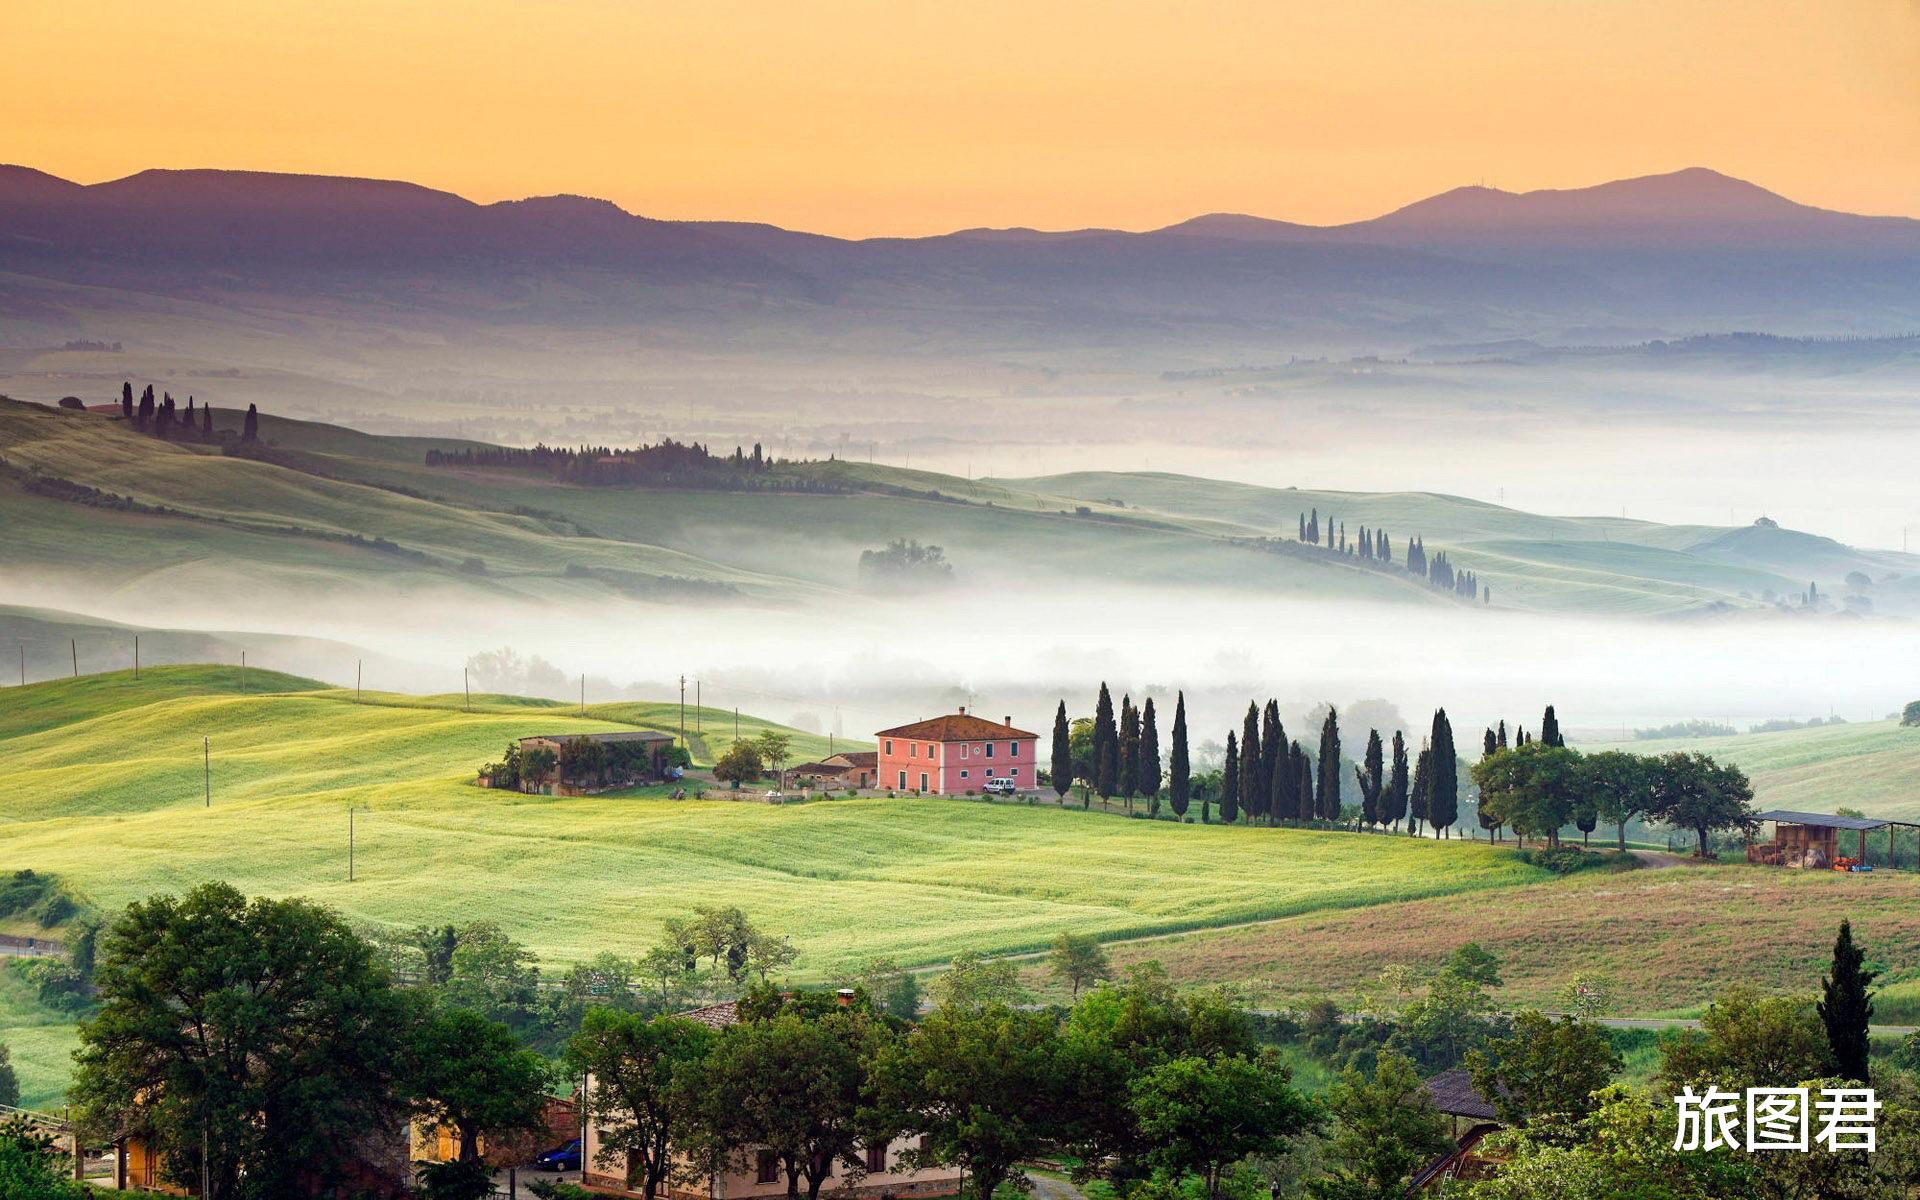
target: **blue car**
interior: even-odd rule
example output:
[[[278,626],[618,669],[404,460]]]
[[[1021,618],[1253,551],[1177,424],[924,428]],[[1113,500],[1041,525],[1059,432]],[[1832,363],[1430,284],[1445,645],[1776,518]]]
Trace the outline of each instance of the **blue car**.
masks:
[[[575,1171],[581,1169],[581,1141],[576,1138],[561,1146],[543,1153],[534,1160],[534,1165],[538,1170],[558,1172]]]

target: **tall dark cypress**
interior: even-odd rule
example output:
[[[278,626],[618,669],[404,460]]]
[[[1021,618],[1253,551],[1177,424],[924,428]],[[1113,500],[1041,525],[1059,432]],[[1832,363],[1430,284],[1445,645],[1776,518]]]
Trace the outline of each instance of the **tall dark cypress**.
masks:
[[[1134,798],[1138,793],[1139,747],[1139,716],[1128,695],[1123,695],[1119,728],[1118,777],[1119,794],[1125,799],[1128,811],[1132,811]]]
[[[258,413],[256,404],[250,403],[244,418],[242,436],[243,442],[252,442],[257,440],[258,434]]]
[[[1381,804],[1381,823],[1397,828],[1399,822],[1407,816],[1409,800],[1409,767],[1407,750],[1403,733],[1397,730],[1393,735],[1390,771]]]
[[[1191,783],[1187,741],[1188,735],[1184,703],[1184,692],[1179,692],[1177,698],[1169,762],[1169,780],[1170,802],[1176,816],[1184,817],[1189,805]]]
[[[1270,824],[1284,820],[1293,822],[1297,813],[1293,783],[1293,763],[1290,746],[1283,743],[1278,747],[1267,807]]]
[[[1100,687],[1096,708],[1093,740],[1095,789],[1104,801],[1116,794],[1118,782],[1118,734],[1112,702],[1107,684],[1103,681]]]
[[[1238,798],[1240,807],[1246,814],[1250,822],[1257,820],[1268,796],[1260,788],[1259,776],[1261,753],[1259,714],[1255,703],[1250,701],[1241,732]]]
[[[1221,821],[1232,825],[1238,818],[1238,795],[1240,771],[1240,759],[1236,733],[1230,730],[1227,740],[1221,784],[1220,809]]]
[[[1424,744],[1416,759],[1409,801],[1409,829],[1417,834],[1428,816],[1428,805],[1431,793],[1431,750]]]
[[[1324,821],[1338,821],[1340,813],[1341,744],[1336,712],[1330,704],[1322,727],[1317,762],[1318,771],[1317,816]]]
[[[121,408],[123,420],[131,421],[134,417],[134,400],[130,381],[123,381],[123,388],[121,396]]]
[[[204,438],[211,438],[213,434],[213,420],[211,414],[211,404],[200,407],[201,419],[201,433]]]
[[[1306,542],[1306,517],[1304,512],[1299,514],[1299,523],[1297,540],[1301,542]]]
[[[1878,973],[1864,968],[1864,952],[1854,943],[1849,920],[1843,920],[1834,946],[1831,973],[1822,980],[1823,997],[1817,1004],[1817,1011],[1824,1025],[1838,1075],[1864,1085],[1869,1082],[1869,1028],[1873,1010],[1870,988]]]
[[[1370,729],[1365,751],[1363,766],[1356,767],[1356,777],[1362,796],[1362,817],[1364,825],[1371,826],[1379,824],[1381,791],[1384,780],[1384,752],[1381,738],[1377,729]]]
[[[1261,815],[1265,816],[1270,824],[1284,814],[1274,808],[1273,799],[1275,792],[1274,778],[1286,748],[1284,729],[1279,716],[1277,700],[1270,698],[1263,711],[1261,729],[1261,750],[1258,786],[1261,798],[1259,809]]]
[[[1482,756],[1491,757],[1498,749],[1495,732],[1492,727],[1487,727],[1484,733]]]
[[[136,425],[143,429],[150,425],[155,412],[155,402],[153,386],[150,384],[145,386],[141,394],[136,414]]]
[[[1431,738],[1431,782],[1427,820],[1443,836],[1450,836],[1449,830],[1458,821],[1458,764],[1452,728],[1444,709],[1436,710],[1433,720]]]
[[[1139,764],[1137,782],[1140,794],[1151,799],[1153,812],[1157,813],[1163,775],[1154,702],[1150,697],[1145,702],[1140,717]]]
[[[1496,745],[1498,749],[1509,749],[1509,734],[1503,718],[1498,723],[1496,734]]]
[[[1050,772],[1053,786],[1058,797],[1063,799],[1072,786],[1072,765],[1070,745],[1070,730],[1063,698],[1058,705],[1052,733]]]
[[[1562,747],[1565,743],[1561,733],[1554,706],[1550,704],[1545,707],[1538,740],[1543,744],[1550,747]]]
[[[1298,798],[1300,819],[1304,821],[1313,820],[1315,813],[1314,790],[1314,766],[1312,758],[1296,740],[1292,745],[1291,754],[1295,776],[1295,791]]]

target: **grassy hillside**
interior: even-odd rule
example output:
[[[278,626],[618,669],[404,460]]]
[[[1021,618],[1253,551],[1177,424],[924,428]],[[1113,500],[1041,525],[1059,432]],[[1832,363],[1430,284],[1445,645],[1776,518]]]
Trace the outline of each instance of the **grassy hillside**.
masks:
[[[1021,576],[1222,589],[1272,596],[1440,602],[1404,573],[1363,570],[1330,555],[1262,553],[1243,544],[1247,538],[1292,538],[1302,509],[1359,528],[1386,528],[1399,548],[1415,533],[1491,583],[1496,606],[1563,612],[1650,616],[1720,606],[1753,607],[1765,593],[1796,594],[1821,568],[1861,567],[1874,577],[1879,609],[1902,612],[1920,593],[1892,579],[1919,566],[1898,555],[1867,556],[1812,536],[1533,514],[1434,493],[1350,493],[1269,488],[1169,475],[1094,472],[1023,480],[978,480],[836,460],[791,468],[839,491],[797,494],[563,486],[534,473],[425,467],[425,451],[465,443],[375,436],[308,422],[264,418],[265,459],[224,456],[207,446],[156,441],[107,418],[0,400],[0,518],[19,531],[0,560],[33,578],[81,577],[108,597],[133,597],[151,585],[169,596],[240,595],[275,604],[325,585],[384,602],[436,593],[452,598],[549,600],[731,598],[746,601],[836,600],[863,590],[853,569],[861,553],[901,537],[943,546],[963,588],[1015,563]],[[36,475],[112,494],[114,504],[49,494]],[[239,414],[222,411],[218,424],[230,428]]]
[[[1646,754],[1686,751],[1708,754],[1741,767],[1753,780],[1758,806],[1829,813],[1841,805],[1857,808],[1875,817],[1920,820],[1920,728],[1905,727],[1888,720],[1725,737],[1630,741],[1613,747]]]
[[[1248,928],[1186,935],[1115,948],[1115,962],[1159,958],[1182,983],[1241,983],[1279,1004],[1323,996],[1349,999],[1377,990],[1380,970],[1394,963],[1432,970],[1458,945],[1475,940],[1501,956],[1504,982],[1496,997],[1505,1006],[1558,1005],[1566,980],[1576,972],[1599,972],[1613,979],[1621,1012],[1643,1015],[1694,1012],[1730,983],[1743,982],[1768,990],[1816,992],[1840,921],[1849,917],[1873,964],[1887,970],[1877,1020],[1890,1023],[1920,1021],[1920,880],[1907,872],[1855,875],[1733,866],[1635,871],[1617,875],[1586,875],[1540,886],[1386,904],[1361,910],[1314,913]]]

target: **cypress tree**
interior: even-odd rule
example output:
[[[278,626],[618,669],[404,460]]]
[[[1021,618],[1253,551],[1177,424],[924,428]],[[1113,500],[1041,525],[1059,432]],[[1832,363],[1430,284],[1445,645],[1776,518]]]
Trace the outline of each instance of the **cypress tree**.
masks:
[[[123,420],[131,421],[134,416],[134,400],[130,381],[123,381],[123,388],[121,396],[121,407]]]
[[[244,418],[242,436],[243,442],[252,442],[257,440],[258,434],[258,413],[256,404],[250,403]]]
[[[1236,732],[1230,731],[1228,735],[1221,783],[1220,812],[1222,821],[1229,824],[1234,823],[1238,816],[1239,754]]]
[[[1094,745],[1095,789],[1104,802],[1116,793],[1119,769],[1118,754],[1118,734],[1108,685],[1103,681],[1100,687],[1095,714]]]
[[[1443,708],[1436,710],[1433,720],[1430,751],[1432,758],[1430,773],[1431,781],[1427,814],[1428,822],[1443,836],[1450,836],[1450,828],[1458,821],[1458,766],[1453,733],[1449,720]]]
[[[1260,811],[1271,824],[1284,814],[1273,806],[1276,771],[1280,768],[1286,749],[1284,730],[1279,715],[1277,700],[1270,698],[1262,713],[1260,767],[1258,784],[1261,798]]]
[[[1825,1030],[1838,1075],[1864,1085],[1869,1082],[1869,1028],[1873,1009],[1870,988],[1878,973],[1863,967],[1864,953],[1854,942],[1849,921],[1843,919],[1834,947],[1831,973],[1822,980],[1823,997],[1816,1006]]]
[[[1497,731],[1496,744],[1497,748],[1503,750],[1509,748],[1508,730],[1503,718],[1498,722]]]
[[[201,432],[204,438],[210,439],[213,435],[213,420],[211,414],[211,405],[200,407],[201,419]]]
[[[1421,823],[1427,819],[1429,801],[1431,794],[1431,749],[1424,744],[1416,760],[1409,802],[1409,831],[1418,834]]]
[[[1301,820],[1312,820],[1315,814],[1314,791],[1314,765],[1310,756],[1299,743],[1294,742],[1292,752],[1294,763],[1296,795],[1299,799]]]
[[[1409,799],[1409,782],[1408,757],[1403,732],[1397,731],[1393,734],[1390,772],[1381,803],[1381,822],[1397,829],[1399,822],[1407,816]]]
[[[1320,540],[1317,507],[1315,507],[1309,518],[1307,533],[1309,542],[1318,546]]]
[[[1364,756],[1364,767],[1356,767],[1356,776],[1362,796],[1362,817],[1364,825],[1371,826],[1379,824],[1381,791],[1384,780],[1384,755],[1382,741],[1377,729],[1370,729]]]
[[[1390,541],[1383,532],[1376,531],[1376,543],[1377,557],[1384,563],[1391,563],[1392,559]]]
[[[1141,712],[1140,727],[1139,760],[1137,783],[1141,794],[1150,798],[1153,813],[1157,815],[1162,779],[1162,769],[1154,702],[1148,697]]]
[[[1539,740],[1545,745],[1551,747],[1562,747],[1565,743],[1561,734],[1554,706],[1550,704],[1545,707],[1539,735]]]
[[[1492,727],[1487,727],[1484,733],[1483,742],[1483,757],[1490,757],[1498,750],[1496,736]]]
[[[1134,798],[1138,792],[1139,748],[1139,721],[1138,712],[1131,703],[1130,696],[1123,695],[1119,730],[1118,777],[1119,794],[1125,799],[1128,811],[1132,811]]]
[[[1340,792],[1341,746],[1336,712],[1330,704],[1322,727],[1318,756],[1318,791],[1317,816],[1324,821],[1338,821],[1340,814]]]
[[[1306,542],[1306,517],[1304,512],[1299,514],[1299,524],[1297,540],[1301,542]]]
[[[136,414],[136,423],[138,427],[144,429],[150,424],[155,412],[155,401],[153,388],[150,383],[143,389]]]
[[[1274,824],[1282,820],[1292,821],[1296,814],[1293,798],[1293,766],[1290,747],[1283,743],[1277,751],[1267,804],[1269,823]]]
[[[1260,740],[1259,715],[1255,702],[1250,701],[1241,731],[1238,798],[1240,807],[1245,813],[1250,823],[1257,820],[1268,796],[1260,787],[1259,773],[1262,753]]]
[[[1053,786],[1058,797],[1063,800],[1072,785],[1072,766],[1070,746],[1070,731],[1063,698],[1058,705],[1052,733],[1050,772]]]
[[[1184,703],[1184,693],[1180,691],[1177,695],[1176,709],[1169,762],[1169,784],[1171,805],[1176,816],[1184,817],[1190,801],[1190,770],[1187,741],[1188,737]]]

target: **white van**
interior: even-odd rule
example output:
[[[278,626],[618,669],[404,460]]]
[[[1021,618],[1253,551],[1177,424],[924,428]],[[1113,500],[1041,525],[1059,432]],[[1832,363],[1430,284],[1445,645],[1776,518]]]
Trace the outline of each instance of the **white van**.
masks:
[[[985,781],[984,786],[985,793],[991,795],[1013,795],[1017,793],[1018,789],[1014,780],[1008,777],[995,777]]]

